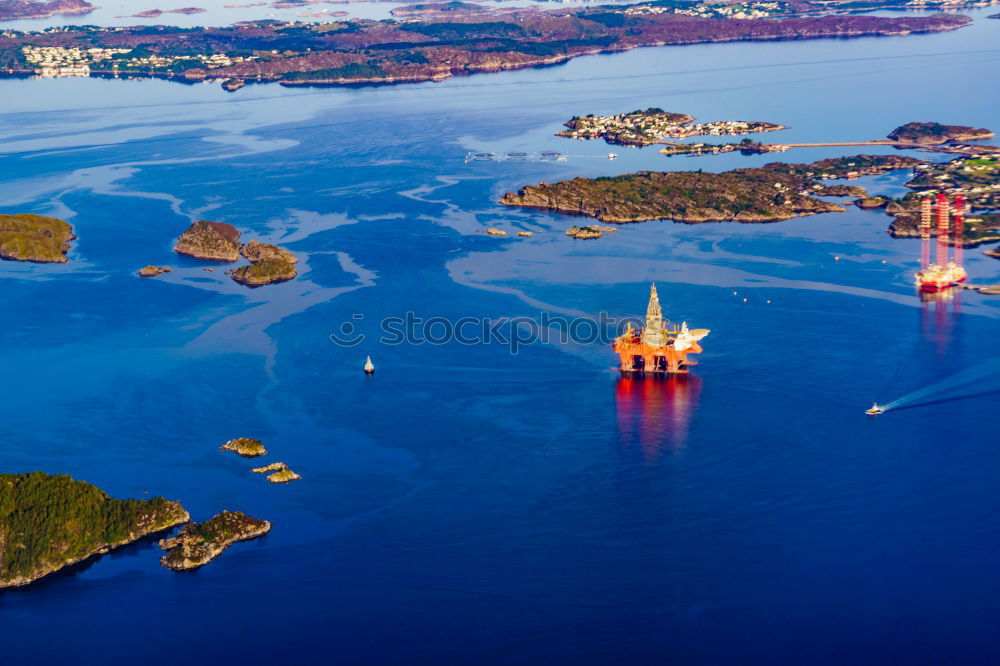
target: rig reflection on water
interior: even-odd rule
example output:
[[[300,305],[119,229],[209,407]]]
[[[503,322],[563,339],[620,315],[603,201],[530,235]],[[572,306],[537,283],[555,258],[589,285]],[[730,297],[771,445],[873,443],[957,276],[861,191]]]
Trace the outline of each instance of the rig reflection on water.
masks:
[[[618,377],[615,389],[617,420],[620,440],[624,447],[638,445],[646,462],[653,462],[664,447],[673,450],[680,450],[686,442],[691,420],[697,410],[699,396],[701,389],[701,378],[691,374],[674,374],[661,377]]]

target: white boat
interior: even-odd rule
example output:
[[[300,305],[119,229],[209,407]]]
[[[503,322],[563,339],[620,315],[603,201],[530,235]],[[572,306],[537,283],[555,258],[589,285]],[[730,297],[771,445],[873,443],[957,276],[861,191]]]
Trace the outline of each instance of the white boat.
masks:
[[[375,371],[375,367],[370,357],[371,356],[367,356],[365,365],[364,366],[364,370],[365,374],[372,375]]]
[[[871,415],[877,415],[883,413],[884,409],[877,404],[877,402],[872,404],[874,405],[864,413]]]
[[[612,152],[608,154],[608,158],[609,160],[613,160],[617,158],[618,156],[617,154]]]

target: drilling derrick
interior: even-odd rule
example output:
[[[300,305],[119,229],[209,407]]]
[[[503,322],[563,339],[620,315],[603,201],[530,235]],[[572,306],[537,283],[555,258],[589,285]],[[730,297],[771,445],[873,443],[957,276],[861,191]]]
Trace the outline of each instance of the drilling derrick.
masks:
[[[959,194],[955,199],[955,227],[953,235],[950,223],[950,209],[947,195],[943,192],[937,192],[937,240],[936,263],[926,265],[929,257],[930,211],[929,199],[923,200],[921,210],[921,228],[922,246],[921,269],[915,276],[916,284],[921,291],[940,291],[956,286],[968,278],[962,263],[961,245],[964,234],[964,198]],[[954,261],[949,261],[949,247],[952,243],[956,246]]]
[[[955,266],[964,269],[963,263],[964,235],[964,222],[965,204],[963,194],[957,194],[954,199],[953,242],[954,248],[953,253]]]
[[[659,376],[678,373],[687,373],[689,366],[697,365],[696,361],[688,358],[688,354],[696,354],[703,351],[698,342],[710,333],[707,329],[688,329],[685,321],[680,328],[669,327],[663,319],[662,310],[655,285],[651,285],[650,296],[645,321],[645,327],[640,330],[633,329],[630,322],[625,333],[614,340],[612,345],[620,360],[620,370],[623,375],[638,376],[648,375]]]
[[[936,263],[938,267],[943,268],[948,264],[948,249],[950,237],[949,228],[949,209],[947,195],[943,192],[939,192],[937,198],[937,242]]]
[[[932,199],[928,196],[922,199],[921,204],[921,221],[920,225],[921,247],[921,261],[920,265],[921,271],[926,270],[930,262],[930,244],[931,232],[932,210]]]

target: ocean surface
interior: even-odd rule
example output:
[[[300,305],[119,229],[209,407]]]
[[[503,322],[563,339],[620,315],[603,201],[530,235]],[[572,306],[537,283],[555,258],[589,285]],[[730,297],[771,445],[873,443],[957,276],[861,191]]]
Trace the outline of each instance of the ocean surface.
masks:
[[[178,574],[160,567],[155,542],[134,544],[23,589],[0,592],[0,661],[4,664],[332,663],[351,664],[994,664],[999,656],[1000,452],[997,418],[1000,379],[979,370],[998,356],[1000,299],[963,291],[952,300],[922,301],[912,285],[920,241],[891,239],[885,214],[857,209],[766,225],[649,223],[630,225],[599,241],[575,241],[562,234],[577,218],[500,207],[499,196],[524,184],[645,169],[726,169],[780,160],[802,162],[851,153],[839,148],[798,149],[778,156],[663,157],[654,150],[611,147],[552,137],[572,115],[657,106],[707,119],[766,120],[790,126],[766,141],[805,142],[872,139],[914,119],[1000,128],[1000,21],[983,18],[957,32],[901,37],[668,47],[577,59],[559,66],[392,87],[297,89],[252,84],[231,95],[212,85],[92,79],[0,80],[0,211],[51,214],[71,221],[78,236],[65,266],[2,262],[0,472],[70,473],[119,497],[167,496],[203,520],[226,508],[272,521],[267,537],[238,545],[196,573]],[[666,317],[711,330],[693,375],[660,383],[619,380],[612,350],[604,343],[475,344],[379,341],[384,318],[598,317],[643,315],[651,281],[657,284]],[[230,222],[251,238],[285,245],[301,259],[299,279],[253,291],[233,283],[219,265],[176,256],[171,244],[194,219]],[[947,385],[931,399],[869,419],[862,411],[943,380]],[[467,152],[565,152],[566,161],[467,161]],[[1000,263],[976,249],[965,252],[972,282],[1000,282]],[[303,480],[277,487],[247,469],[276,459],[287,463]],[[238,435],[261,438],[270,454],[252,462],[218,449]],[[901,193],[907,173],[859,180],[872,192]],[[142,281],[135,271],[148,263],[173,266],[173,273]],[[353,347],[331,341],[350,328],[365,339]],[[378,368],[370,379],[360,371],[367,354]],[[507,239],[485,236],[490,225],[508,230]]]

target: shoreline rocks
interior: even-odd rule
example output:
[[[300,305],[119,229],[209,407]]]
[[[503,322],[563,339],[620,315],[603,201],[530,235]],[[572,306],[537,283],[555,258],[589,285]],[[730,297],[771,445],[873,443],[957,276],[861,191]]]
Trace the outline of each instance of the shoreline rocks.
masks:
[[[162,566],[175,571],[184,571],[198,568],[213,560],[234,543],[259,537],[270,531],[272,525],[267,521],[255,519],[241,512],[223,511],[202,524],[190,522],[183,526],[174,537],[161,540],[158,546],[168,552],[160,559]]]

